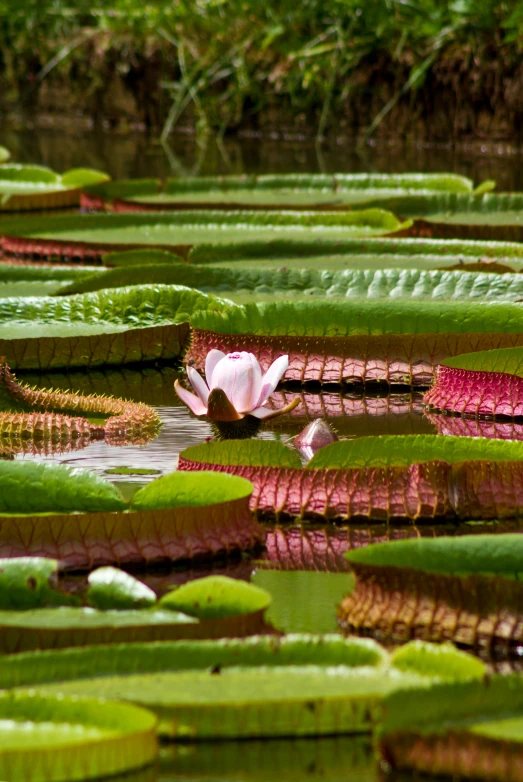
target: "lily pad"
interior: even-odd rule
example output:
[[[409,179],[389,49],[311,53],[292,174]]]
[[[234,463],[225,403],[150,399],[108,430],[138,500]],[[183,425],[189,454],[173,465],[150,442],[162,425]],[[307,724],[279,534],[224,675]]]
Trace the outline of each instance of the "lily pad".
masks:
[[[68,605],[78,602],[72,595],[68,595],[59,588],[58,571],[58,561],[50,559],[33,557],[22,558],[0,559],[0,611],[15,610],[27,610],[47,606]]]
[[[514,649],[523,641],[523,631],[519,617],[523,588],[520,577],[523,542],[519,534],[467,535],[455,538],[417,539],[373,545],[367,548],[351,551],[346,554],[356,576],[356,589],[341,602],[338,615],[342,627],[348,631],[370,633],[398,641],[417,637],[432,641],[450,640],[463,646]]]
[[[300,238],[313,232],[318,240],[376,236],[393,233],[408,225],[397,220],[392,213],[382,210],[363,210],[356,212],[331,213],[327,212],[251,212],[195,211],[190,213],[190,223],[185,213],[156,213],[149,215],[129,215],[93,214],[3,221],[1,228],[2,236],[1,245],[5,258],[13,253],[42,258],[71,258],[99,260],[107,253],[126,249],[140,249],[146,247],[171,251],[186,257],[192,247],[203,242],[239,242],[252,241],[263,242],[274,237],[275,232],[283,239]]]
[[[156,718],[149,711],[127,704],[101,702],[95,699],[81,699],[58,696],[43,696],[35,692],[25,694],[1,692],[0,697],[0,776],[10,782],[24,782],[29,779],[35,782],[72,782],[78,780],[98,779],[142,767],[154,761],[157,754],[155,728]]]
[[[433,435],[363,437],[334,443],[320,450],[304,468],[281,461],[288,456],[284,445],[269,446],[267,441],[251,441],[245,448],[242,442],[212,442],[188,448],[180,453],[179,470],[211,470],[239,475],[251,481],[254,487],[250,505],[252,512],[272,518],[297,518],[318,521],[325,519],[345,520],[354,523],[364,520],[387,521],[513,518],[519,516],[523,497],[520,487],[523,481],[523,443],[460,437],[441,437]]]
[[[142,582],[122,570],[109,566],[105,566],[92,571],[88,578],[88,584],[87,599],[90,605],[101,610],[115,609],[120,610],[127,610],[152,607],[156,602],[156,593]]]
[[[477,355],[467,354],[446,361],[438,367],[435,384],[424,397],[425,404],[430,408],[468,415],[507,418],[523,417],[523,350],[519,348],[479,351]]]
[[[187,322],[194,310],[209,307],[223,308],[227,302],[181,286],[156,285],[152,286],[139,286],[57,299],[49,297],[38,298],[0,299],[0,355],[5,355],[12,369],[52,369],[61,367],[114,365],[179,357],[189,330]]]
[[[471,193],[473,186],[472,181],[462,176],[451,174],[285,174],[277,175],[170,178],[164,181],[142,180],[142,186],[132,180],[111,183],[107,186],[98,186],[87,188],[84,204],[120,211],[141,211],[200,208],[246,209],[268,209],[272,208],[289,209],[312,208],[337,209],[373,200],[376,196],[384,198],[418,192],[423,193],[446,192]]]
[[[435,684],[429,687],[423,697],[418,699],[406,691],[394,693],[387,699],[385,719],[379,730],[379,749],[382,758],[394,772],[400,771],[470,779],[506,780],[516,782],[523,758],[523,693],[520,676],[493,676],[484,682],[461,682],[452,687],[447,683]]]
[[[88,169],[73,169],[60,175],[43,166],[10,163],[0,166],[0,211],[18,211],[54,208],[78,205],[80,200],[80,188],[86,186],[107,181],[109,177],[101,172]]]
[[[295,299],[311,300],[324,298],[333,299],[401,299],[482,301],[505,300],[520,301],[523,297],[523,277],[513,274],[490,274],[485,272],[429,271],[405,268],[391,269],[351,269],[329,272],[328,263],[318,270],[300,268],[297,258],[290,269],[286,266],[278,268],[274,263],[263,268],[245,268],[239,261],[226,268],[192,264],[148,264],[115,268],[76,279],[58,290],[60,296],[139,284],[175,284],[195,288],[204,292],[226,296],[237,303]]]
[[[263,612],[269,605],[271,601],[270,594],[265,590],[248,583],[223,576],[214,575],[191,581],[169,592],[161,599],[159,604],[160,608],[179,611],[199,619],[213,619],[259,612]]]
[[[99,647],[95,659],[87,657],[86,650],[68,650],[61,653],[43,652],[40,656],[20,655],[8,660],[0,673],[2,685],[39,682],[39,693],[81,694],[89,688],[90,694],[123,699],[146,705],[160,716],[159,734],[175,738],[230,738],[292,735],[297,736],[366,732],[379,716],[383,697],[397,687],[422,686],[426,678],[419,673],[401,672],[388,666],[388,657],[380,647],[364,640],[343,640],[339,635],[311,636],[290,635],[279,640],[258,638],[236,641],[210,642]],[[473,670],[470,677],[479,675]],[[447,677],[443,669],[440,676]]]
[[[162,477],[162,488],[158,492],[151,487],[146,510],[130,510],[118,489],[111,483],[91,473],[62,466],[23,462],[0,461],[0,479],[9,491],[2,492],[3,508],[0,518],[0,557],[43,556],[59,560],[68,568],[91,568],[96,565],[142,564],[207,557],[226,552],[254,548],[262,541],[262,532],[249,511],[249,483],[213,474],[210,489],[205,475],[192,476],[191,485],[197,489],[201,499],[199,507],[182,505],[183,489],[187,486],[187,477],[175,472],[166,482]],[[172,498],[171,507],[166,500],[166,485]],[[178,480],[182,490],[175,489]],[[220,496],[220,484],[224,487]]]

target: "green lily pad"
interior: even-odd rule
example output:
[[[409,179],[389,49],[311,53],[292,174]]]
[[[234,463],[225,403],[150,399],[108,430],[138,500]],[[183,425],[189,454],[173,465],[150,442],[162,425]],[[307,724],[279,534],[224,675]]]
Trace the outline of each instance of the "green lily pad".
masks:
[[[182,458],[190,461],[218,465],[243,465],[264,467],[275,466],[282,467],[301,468],[302,464],[298,453],[282,443],[274,440],[251,440],[244,440],[214,441],[195,446],[191,446],[183,450],[181,454]]]
[[[412,192],[421,193],[447,192],[470,193],[473,187],[472,181],[464,177],[452,174],[285,174],[278,175],[170,178],[163,183],[143,179],[141,189],[136,181],[131,180],[112,183],[87,189],[88,195],[98,195],[108,208],[113,201],[146,209],[209,208],[266,208],[295,209],[311,207],[339,208],[345,205],[365,203],[376,197],[384,198],[408,194]]]
[[[137,579],[121,570],[110,566],[106,566],[97,569],[90,573],[88,580],[89,587],[87,593],[87,599],[90,605],[100,610],[115,609],[122,610],[152,607],[156,602],[156,595],[153,590]]]
[[[159,602],[160,608],[179,611],[201,619],[208,619],[221,618],[225,616],[234,616],[263,611],[268,607],[271,601],[271,596],[267,591],[252,584],[218,575],[213,575],[189,582],[166,594]]]
[[[0,460],[0,514],[59,513],[75,511],[93,511],[97,512],[125,510],[127,506],[118,490],[109,482],[88,471],[59,465],[31,462],[9,461]]]
[[[459,356],[447,359],[442,363],[446,366],[453,368],[470,370],[482,372],[500,372],[523,377],[523,348],[510,348],[504,349],[481,351],[476,353],[459,355]]]
[[[98,171],[87,169],[73,169],[61,175],[44,166],[11,163],[0,166],[0,211],[5,210],[13,211],[31,209],[39,209],[78,205],[80,200],[79,189],[84,186],[103,182],[109,179],[107,175]]]
[[[252,492],[252,483],[240,477],[205,472],[187,473],[178,471],[157,479],[141,489],[132,497],[131,506],[134,510],[143,510],[182,507],[202,507],[219,503],[223,503],[249,497]]]
[[[371,723],[379,718],[383,696],[398,687],[425,686],[425,675],[401,672],[388,666],[386,653],[376,645],[335,636],[297,636],[278,639],[251,638],[245,641],[231,641],[123,646],[97,649],[96,660],[88,658],[83,649],[54,653],[44,652],[37,658],[33,655],[16,655],[0,671],[1,684],[39,683],[39,693],[79,694],[86,691],[146,705],[160,716],[159,730],[162,735],[180,738],[221,738],[292,735],[297,736],[369,731]]]
[[[72,596],[66,594],[59,589],[58,578],[58,564],[57,560],[35,557],[0,559],[0,610],[25,610],[50,606],[67,605],[79,602]]]
[[[30,778],[33,782],[72,782],[78,780],[98,779],[138,768],[153,762],[157,754],[155,730],[155,717],[148,711],[128,704],[102,703],[94,699],[43,696],[35,692],[24,694],[1,692],[0,697],[0,777],[11,782],[24,782]]]
[[[57,291],[62,295],[89,292],[106,288],[117,288],[129,285],[160,284],[184,285],[209,293],[226,296],[237,303],[295,299],[311,300],[325,297],[329,299],[379,299],[464,300],[521,300],[523,296],[523,278],[514,274],[492,274],[476,271],[465,274],[461,271],[429,271],[406,268],[388,269],[348,269],[330,272],[328,259],[318,269],[300,268],[300,259],[295,258],[290,269],[285,265],[279,268],[274,261],[260,269],[260,261],[253,261],[249,267],[238,261],[225,267],[190,264],[146,264],[139,266],[120,267],[95,273],[69,282]]]

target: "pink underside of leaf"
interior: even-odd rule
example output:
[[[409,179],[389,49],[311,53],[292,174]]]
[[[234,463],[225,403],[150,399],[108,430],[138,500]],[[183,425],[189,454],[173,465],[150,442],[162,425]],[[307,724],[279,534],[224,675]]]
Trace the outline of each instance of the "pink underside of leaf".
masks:
[[[250,502],[251,510],[269,518],[298,518],[311,521],[330,520],[391,522],[446,520],[513,519],[523,515],[523,462],[472,461],[453,464],[437,461],[403,467],[379,467],[313,470],[294,468],[260,467],[199,463],[180,458],[179,470],[213,470],[243,476],[253,483],[254,489]]]
[[[265,372],[278,357],[289,354],[289,366],[282,379],[284,381],[354,384],[380,382],[421,387],[428,386],[433,382],[436,368],[446,357],[483,350],[523,345],[523,334],[435,334],[332,337],[313,337],[234,335],[221,334],[195,329],[185,361],[203,372],[207,353],[213,348],[229,353],[241,348],[254,354]]]
[[[501,372],[484,372],[440,366],[437,371],[435,385],[424,395],[424,403],[433,409],[465,414],[513,417],[523,416],[523,378]]]

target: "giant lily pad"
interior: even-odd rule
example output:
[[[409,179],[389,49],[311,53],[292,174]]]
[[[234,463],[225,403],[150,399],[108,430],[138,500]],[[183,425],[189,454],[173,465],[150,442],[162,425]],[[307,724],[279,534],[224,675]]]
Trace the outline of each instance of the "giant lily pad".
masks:
[[[63,216],[44,219],[9,220],[2,223],[1,247],[6,258],[13,254],[30,258],[98,260],[106,253],[116,250],[141,248],[146,247],[170,250],[186,256],[192,247],[203,242],[237,242],[254,241],[262,243],[278,234],[281,239],[298,239],[312,232],[318,240],[376,236],[393,233],[408,225],[397,220],[392,213],[382,210],[363,210],[356,212],[338,213],[316,212],[246,212],[194,211],[189,214],[183,213],[140,215],[97,215]]]
[[[482,351],[477,354],[467,354],[446,361],[437,368],[435,385],[425,394],[424,401],[429,407],[454,413],[514,418],[523,416],[523,351],[520,347],[513,349]]]
[[[521,241],[523,235],[521,214],[523,207],[523,195],[519,193],[487,193],[479,195],[443,193],[384,200],[383,205],[401,215],[420,218],[408,231],[408,235],[428,237],[455,238],[471,238],[483,240],[504,240]],[[378,198],[372,206],[379,206],[381,202]]]
[[[82,187],[107,181],[109,177],[101,172],[88,169],[73,169],[60,175],[45,166],[18,164],[13,163],[0,166],[0,211],[19,211],[65,207],[78,205],[80,201],[80,191]]]
[[[11,372],[8,365],[0,359],[0,444],[3,454],[10,454],[38,450],[38,444],[45,444],[49,452],[86,447],[89,442],[103,438],[108,444],[118,445],[129,443],[143,444],[157,435],[160,424],[157,413],[148,405],[95,395],[83,396],[77,393],[63,393],[49,389],[40,389],[19,383]]]
[[[419,665],[404,666],[401,673],[379,646],[369,641],[344,639],[337,635],[313,636],[290,635],[281,639],[255,638],[239,641],[157,643],[145,645],[133,644],[99,647],[95,656],[82,649],[19,655],[6,659],[0,670],[0,682],[5,686],[38,684],[40,693],[80,694],[88,690],[93,695],[122,699],[146,705],[160,716],[160,734],[175,738],[238,738],[291,735],[298,736],[366,732],[379,716],[383,696],[398,686],[423,686],[426,678]],[[431,666],[430,679],[438,671],[439,678],[482,678],[485,666],[473,663],[466,673],[442,661]]]
[[[1,692],[0,697],[0,776],[10,782],[24,782],[29,779],[35,782],[72,782],[78,780],[98,779],[142,767],[153,762],[157,754],[157,744],[155,732],[156,718],[149,711],[128,704],[104,703],[95,699],[81,699],[58,696],[43,696],[35,692],[24,694]]]
[[[58,299],[49,297],[41,298],[0,299],[0,355],[5,355],[12,369],[52,369],[61,367],[114,365],[179,357],[189,329],[187,322],[191,314],[197,309],[208,307],[222,309],[228,302],[179,286],[156,285],[125,288]]]
[[[523,759],[523,690],[520,676],[492,676],[485,682],[460,682],[453,685],[442,683],[429,686],[421,699],[406,691],[394,693],[387,699],[384,723],[379,729],[379,746],[381,757],[392,771],[452,778],[489,780],[493,782],[516,782],[520,778]]]
[[[474,185],[468,178],[453,174],[285,174],[275,175],[171,178],[162,182],[150,179],[122,181],[88,187],[83,196],[82,205],[91,208],[102,208],[118,211],[147,211],[212,208],[233,209],[298,209],[303,208],[338,209],[370,201],[377,197],[385,198],[410,194],[444,192],[471,193]]]
[[[302,469],[297,453],[278,442],[256,441],[211,442],[185,449],[180,455],[179,470],[210,470],[239,475],[249,479],[254,485],[250,506],[255,513],[272,518],[299,518],[316,521],[323,519],[357,521],[427,521],[437,519],[491,519],[519,517],[523,498],[523,443],[461,437],[442,437],[431,435],[364,437],[337,442],[323,448]]]
[[[523,586],[520,582],[520,567],[523,554],[523,537],[518,534],[500,534],[428,539],[424,538],[378,544],[348,552],[346,556],[356,576],[356,589],[341,602],[338,619],[345,630],[367,633],[397,641],[416,637],[433,641],[451,640],[464,646],[513,649],[523,641],[523,628],[520,618],[520,608],[523,597]]]
[[[149,501],[136,510],[131,503],[130,511],[116,487],[93,474],[60,466],[19,462],[0,462],[0,480],[7,488],[2,494],[2,514],[0,518],[0,556],[44,556],[60,560],[68,568],[87,568],[98,565],[168,561],[211,556],[220,552],[254,548],[261,541],[262,533],[250,514],[248,506],[251,486],[248,482],[227,476],[226,482],[216,475],[202,475],[197,486],[193,476],[192,485],[197,495],[198,505],[185,506],[184,489],[188,481],[178,473],[161,479],[163,488],[155,494],[154,482],[147,489]]]
[[[208,350],[216,348],[228,353],[240,349],[253,351],[265,370],[278,356],[289,354],[289,366],[283,379],[302,382],[311,381],[338,383],[384,382],[406,385],[427,385],[433,379],[435,366],[447,357],[482,349],[523,345],[523,310],[516,302],[435,302],[397,301],[385,300],[324,301],[250,304],[228,308],[218,312],[196,312],[192,318],[193,338],[185,360],[202,370]]]
[[[159,284],[175,284],[195,288],[204,292],[224,295],[237,302],[327,298],[332,299],[390,299],[453,300],[521,300],[523,296],[523,277],[513,274],[490,274],[478,271],[464,274],[460,271],[424,271],[408,269],[353,269],[331,272],[324,268],[320,270],[269,267],[260,269],[248,268],[237,262],[225,268],[215,268],[209,265],[176,264],[172,264],[120,267],[95,273],[87,277],[82,276],[58,290],[59,294],[81,293],[130,285]]]

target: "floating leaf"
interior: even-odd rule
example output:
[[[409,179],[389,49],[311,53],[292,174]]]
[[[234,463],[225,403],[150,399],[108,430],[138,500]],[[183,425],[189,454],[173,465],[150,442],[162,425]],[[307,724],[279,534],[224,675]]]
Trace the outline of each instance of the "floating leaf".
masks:
[[[98,208],[102,207],[116,211],[139,211],[195,208],[256,209],[342,208],[346,205],[364,203],[378,196],[384,198],[417,192],[428,193],[443,191],[462,193],[472,193],[473,184],[468,178],[453,174],[284,174],[213,177],[180,177],[167,179],[163,184],[154,180],[142,180],[141,189],[137,180],[127,180],[88,188],[82,205],[91,206],[95,197],[99,198]]]
[[[293,735],[323,735],[327,733],[366,732],[380,716],[382,697],[397,687],[425,686],[425,674],[403,672],[387,667],[387,656],[381,648],[362,641],[343,640],[337,635],[311,636],[291,635],[281,639],[252,638],[243,642],[231,641],[147,645],[124,645],[110,648],[98,647],[96,659],[87,659],[83,649],[34,656],[25,655],[9,659],[0,674],[2,682],[39,684],[39,691],[79,695],[85,691],[144,704],[161,716],[159,730],[162,735],[185,739],[199,737],[228,738]],[[449,666],[449,677],[455,677],[454,666]]]
[[[87,594],[87,599],[90,605],[103,611],[115,609],[120,610],[151,607],[156,603],[156,594],[142,582],[122,570],[109,566],[96,569],[89,574],[88,581],[89,586]]]
[[[424,397],[425,404],[434,409],[464,414],[513,417],[523,416],[523,350],[519,348],[482,351],[477,354],[468,354],[447,360],[438,368],[434,385]]]
[[[392,652],[391,657],[392,664],[400,670],[407,671],[419,670],[422,675],[445,676],[452,676],[456,679],[470,680],[470,678],[482,679],[487,671],[487,666],[483,661],[479,660],[447,643],[438,645],[421,641],[413,641],[402,646]]]
[[[12,369],[53,369],[58,367],[111,365],[178,357],[188,334],[187,320],[196,308],[228,306],[226,302],[180,286],[157,285],[122,288],[117,291],[103,291],[64,298],[42,298],[0,299],[0,355],[5,355]]]
[[[161,477],[139,490],[133,497],[131,507],[136,510],[147,510],[165,508],[190,507],[203,507],[215,504],[242,501],[249,498],[252,492],[252,484],[245,480],[236,476],[220,475],[203,472],[192,474],[177,472]]]
[[[0,211],[5,210],[11,211],[65,207],[78,205],[80,200],[79,188],[85,185],[100,183],[108,180],[108,176],[101,172],[89,169],[74,169],[59,175],[48,168],[43,166],[11,163],[0,167]]]
[[[184,258],[181,256],[165,250],[151,249],[140,249],[136,250],[127,250],[109,253],[102,257],[103,265],[109,267],[130,267],[146,265],[158,266],[156,265],[168,266],[172,264],[185,263]]]
[[[160,601],[160,608],[178,611],[202,619],[213,619],[259,612],[263,612],[269,605],[271,601],[270,594],[265,590],[243,581],[229,578],[224,576],[215,575],[194,580],[187,583],[166,594]]]
[[[280,464],[278,458],[282,450],[268,447],[269,441],[251,441],[247,449],[238,440],[231,449],[228,442],[213,442],[189,448],[180,454],[179,470],[212,470],[239,475],[251,481],[254,487],[250,505],[252,511],[269,517],[298,518],[318,521],[322,519],[390,521],[449,519],[492,519],[518,516],[523,498],[521,483],[523,476],[523,443],[471,438],[405,435],[401,436],[363,437],[335,443],[320,450],[304,469]]]
[[[67,605],[73,603],[74,599],[60,590],[58,580],[58,564],[56,560],[32,557],[12,559],[0,559],[0,610],[24,610],[46,606]]]
[[[149,711],[128,704],[104,703],[94,699],[81,699],[58,696],[43,696],[35,692],[25,694],[0,692],[0,776],[10,782],[24,782],[30,778],[33,782],[66,782],[99,778],[127,772],[153,762],[157,756],[156,719]]]
[[[270,301],[290,298],[312,300],[325,297],[329,299],[378,299],[465,300],[521,300],[523,296],[523,277],[511,274],[489,274],[485,272],[470,272],[465,275],[460,271],[428,271],[413,269],[349,269],[330,272],[327,259],[320,269],[300,268],[298,258],[291,266],[296,268],[277,268],[274,263],[259,269],[259,261],[252,262],[256,269],[237,262],[225,268],[206,265],[171,263],[156,263],[151,259],[140,265],[121,266],[74,280],[59,290],[60,295],[142,284],[175,284],[189,286],[208,293],[223,295],[239,303],[263,299]]]
[[[183,461],[224,466],[233,465],[241,465],[261,467],[282,467],[301,468],[301,461],[296,451],[275,440],[258,440],[253,439],[241,441],[237,440],[221,441],[214,441],[195,446],[191,446],[182,452]]]
[[[113,250],[136,249],[146,246],[178,253],[185,257],[194,245],[204,242],[242,242],[246,240],[264,242],[277,232],[281,239],[299,238],[306,232],[313,231],[318,239],[328,238],[341,240],[356,237],[363,237],[393,233],[408,225],[397,220],[392,213],[379,209],[354,212],[257,212],[195,211],[190,213],[190,223],[184,213],[156,213],[149,215],[104,214],[98,215],[64,216],[41,219],[11,220],[3,222],[1,245],[5,258],[12,254],[43,258],[98,259]]]
[[[123,510],[127,507],[118,489],[112,484],[91,472],[66,466],[31,462],[9,461],[0,461],[0,514],[61,513],[74,511],[103,512]]]
[[[463,645],[513,648],[523,640],[523,628],[519,619],[521,601],[523,597],[523,586],[519,581],[523,543],[519,534],[461,536],[455,538],[417,539],[380,544],[348,552],[346,556],[356,574],[356,589],[340,603],[339,621],[346,630],[371,633],[397,641],[417,637],[427,640],[450,640]]]
[[[511,782],[518,780],[523,759],[523,690],[520,676],[493,676],[482,682],[457,682],[451,686],[447,683],[434,684],[428,687],[422,698],[407,690],[394,692],[387,700],[384,723],[379,729],[379,747],[381,755],[393,772],[398,770],[472,779],[478,778]]]
[[[373,383],[420,387],[426,387],[433,382],[436,367],[446,358],[475,350],[523,345],[522,333],[506,334],[499,333],[443,334],[415,334],[338,337],[257,336],[249,334],[224,334],[196,329],[192,333],[191,343],[184,360],[199,370],[204,370],[206,354],[213,348],[228,353],[241,349],[253,352],[265,372],[272,362],[283,355],[289,355],[289,366],[284,376],[283,381],[314,382],[344,385],[351,384]]]
[[[226,490],[220,501],[197,507],[182,506],[129,512],[108,512],[128,508],[116,486],[93,474],[61,466],[31,463],[0,461],[0,487],[5,484],[6,490],[1,492],[3,516],[0,516],[0,557],[45,556],[60,560],[66,568],[91,568],[97,565],[145,564],[212,556],[221,553],[251,549],[261,543],[263,532],[251,516],[246,481],[241,481],[236,494],[232,494],[232,483],[230,479],[225,482]],[[98,511],[68,514],[65,510]],[[211,497],[218,497],[216,479]],[[156,494],[161,506],[163,490]],[[17,512],[25,515],[6,515]]]
[[[0,163],[3,163],[11,157],[9,150],[2,146],[0,146]]]

